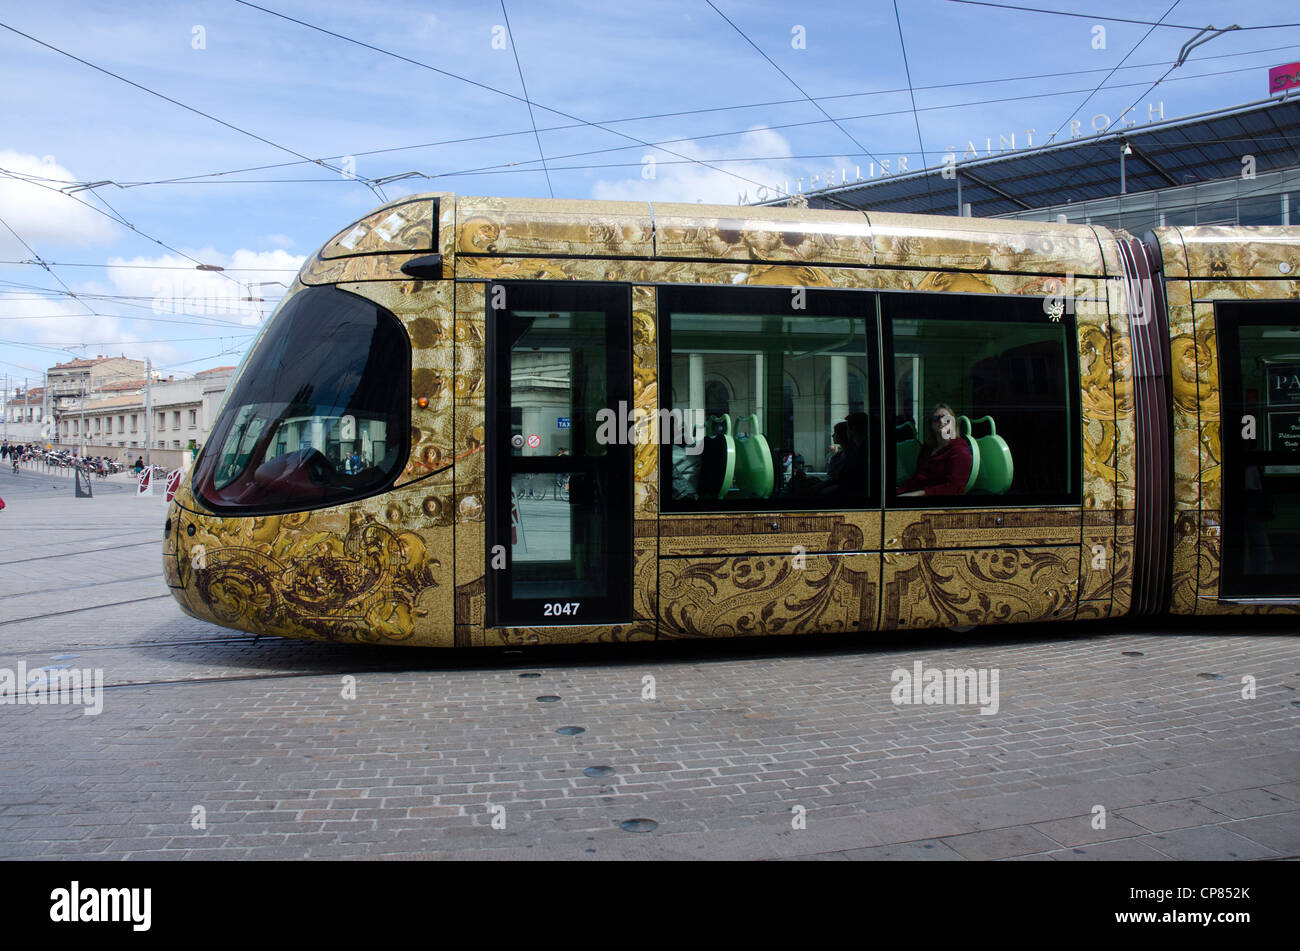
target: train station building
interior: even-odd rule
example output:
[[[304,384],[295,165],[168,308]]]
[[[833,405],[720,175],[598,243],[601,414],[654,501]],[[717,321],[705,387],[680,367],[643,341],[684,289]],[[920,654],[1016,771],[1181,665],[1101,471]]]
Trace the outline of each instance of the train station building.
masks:
[[[1019,129],[943,145],[947,150],[940,165],[910,172],[906,156],[882,157],[859,166],[811,171],[809,175],[741,198],[741,204],[782,205],[792,202],[818,208],[1020,219],[1104,225],[1140,234],[1156,226],[1212,225],[1287,225],[1300,223],[1300,89],[1291,88],[1282,96],[1187,117],[1165,119],[1163,101],[1144,102],[1115,120],[1103,113],[1071,122],[1056,139],[1045,144],[1036,129]]]

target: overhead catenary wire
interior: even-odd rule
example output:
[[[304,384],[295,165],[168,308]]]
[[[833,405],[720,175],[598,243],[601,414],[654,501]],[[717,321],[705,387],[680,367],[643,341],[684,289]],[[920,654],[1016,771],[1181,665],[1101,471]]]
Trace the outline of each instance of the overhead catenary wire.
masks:
[[[839,120],[831,116],[805,89],[765,52],[730,18],[724,13],[710,0],[704,1],[757,52],[811,104],[858,148],[861,153],[879,162],[879,158],[864,145],[851,133],[841,125]]]
[[[480,82],[345,35],[245,0],[233,0],[233,2],[378,53],[517,101],[528,101],[538,108],[593,128],[627,139],[644,147],[655,148],[681,159],[693,158],[647,142],[637,137],[579,117]],[[732,172],[714,167],[704,160],[694,159],[701,166],[725,174],[757,186],[762,184]]]
[[[1102,88],[1105,84],[1132,54],[1139,48],[1157,27],[1159,23],[1151,26],[1138,42],[1128,51],[1120,61],[1083,100],[1056,129],[1052,135],[1053,139]],[[1161,23],[1175,9],[1181,0],[1175,0],[1160,18]]]
[[[1070,78],[1091,73],[1150,69],[1166,66],[1165,62],[1043,73],[978,80],[969,80],[915,86],[916,92],[1021,82],[1052,78]],[[530,128],[522,130],[452,138],[410,145],[353,151],[321,157],[327,161],[351,157],[371,156],[532,135]],[[114,182],[119,188],[128,189],[168,184],[225,184],[197,181],[245,173],[294,167],[304,164],[316,164],[316,160],[273,163],[153,180]],[[598,121],[602,125],[617,124],[805,103],[806,99],[789,99],[648,114]],[[921,108],[925,111],[1018,101],[1028,98],[1073,94],[1087,91],[1082,89],[1071,89],[1025,97],[1004,97],[968,101]],[[814,97],[820,102],[887,95],[906,92],[906,86],[888,89]],[[1294,46],[1286,45],[1201,57],[1199,62],[1293,50]],[[345,180],[336,176],[313,179],[278,179],[254,180],[248,183],[331,183]],[[1248,71],[1258,67],[1250,67],[1181,77],[1171,81],[1186,81]],[[540,132],[562,131],[585,127],[587,123],[576,123],[539,127]],[[0,173],[29,180],[62,181],[17,173],[0,169]],[[902,114],[897,111],[869,114],[865,118]],[[1142,83],[1130,83],[1109,88],[1128,88]],[[711,162],[732,161],[728,159],[710,159]]]
[[[549,171],[533,111],[533,105],[529,97],[519,57],[518,49],[515,42],[504,0],[500,0],[501,8],[507,33],[507,38],[513,55],[520,81],[540,159],[545,176],[549,193],[551,198],[555,197]]]
[[[919,122],[919,116],[908,61],[906,46],[897,1],[893,0],[893,6],[908,87],[912,113],[917,135],[919,155],[924,166],[926,152]],[[931,190],[928,175],[925,179],[928,196]]]
[[[1013,5],[985,0],[947,0],[947,2],[974,6],[998,8],[1023,12],[1077,18],[1095,21],[1114,22],[1151,26],[1156,26],[1191,31],[1200,31],[1203,27],[1179,24],[1173,24],[1128,18],[1105,16],[1094,13],[1084,13]],[[1277,29],[1300,27],[1300,22],[1295,23],[1271,24],[1242,27],[1242,29],[1256,30]]]

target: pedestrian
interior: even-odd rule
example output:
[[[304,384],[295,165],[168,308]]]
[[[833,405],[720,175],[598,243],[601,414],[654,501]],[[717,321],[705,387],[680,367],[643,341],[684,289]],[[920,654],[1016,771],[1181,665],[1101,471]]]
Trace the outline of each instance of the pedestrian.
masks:
[[[134,470],[137,477],[143,472],[144,466],[142,457],[138,457],[134,466]]]

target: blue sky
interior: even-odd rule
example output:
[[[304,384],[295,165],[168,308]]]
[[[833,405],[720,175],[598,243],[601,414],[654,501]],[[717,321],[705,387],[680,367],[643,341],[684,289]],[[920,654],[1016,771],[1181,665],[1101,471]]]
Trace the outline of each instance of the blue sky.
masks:
[[[262,7],[441,70],[423,68],[232,0],[197,3],[43,3],[3,8],[0,23],[202,112],[201,116],[0,28],[0,237],[0,262],[43,259],[56,267],[0,263],[0,369],[14,381],[77,355],[144,356],[177,376],[236,361],[270,307],[291,278],[303,256],[382,200],[364,181],[415,171],[429,176],[381,186],[387,198],[429,189],[471,194],[736,202],[741,193],[826,172],[906,155],[909,168],[938,164],[945,149],[1035,131],[1035,145],[1076,118],[1086,133],[1099,113],[1113,119],[1137,100],[1136,121],[1160,102],[1167,119],[1266,98],[1268,67],[1300,60],[1300,27],[1246,30],[1214,38],[1150,93],[1196,27],[1300,23],[1291,2],[1006,0],[1013,4],[1088,13],[1083,19],[938,0],[897,0],[918,113],[914,119],[893,0],[806,4],[692,0],[505,4],[478,3],[257,0]],[[1104,17],[1166,22],[1167,28],[1109,21]],[[195,261],[223,266],[221,273],[195,271]],[[117,182],[64,195],[78,183]],[[520,67],[539,133],[521,94]],[[839,121],[832,125],[794,83]],[[919,158],[917,120],[928,156]]]

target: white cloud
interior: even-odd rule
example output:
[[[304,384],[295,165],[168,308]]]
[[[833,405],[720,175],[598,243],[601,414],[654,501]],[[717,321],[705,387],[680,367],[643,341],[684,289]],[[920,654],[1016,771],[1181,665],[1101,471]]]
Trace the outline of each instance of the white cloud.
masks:
[[[790,178],[785,161],[793,154],[789,143],[781,134],[760,125],[734,139],[730,146],[704,145],[688,140],[666,147],[690,159],[716,163],[714,169],[692,162],[684,162],[658,149],[646,149],[646,157],[653,158],[653,165],[643,157],[641,168],[629,170],[627,178],[615,180],[600,180],[592,188],[592,197],[596,199],[647,200],[736,204],[741,193],[747,192],[752,200],[760,184],[777,187]],[[718,160],[752,158],[757,161],[722,161]]]
[[[136,302],[147,305],[148,310],[139,311],[144,315],[187,315],[212,318],[253,327],[276,305],[305,259],[305,255],[293,255],[280,248],[268,251],[239,250],[227,255],[205,247],[192,255],[207,264],[223,267],[224,271],[199,271],[191,260],[168,254],[159,257],[111,258],[106,266],[112,293],[139,298]]]
[[[108,244],[116,240],[120,230],[108,219],[80,201],[61,193],[59,189],[77,181],[77,177],[52,156],[36,156],[9,150],[0,150],[0,168],[13,175],[0,173],[0,214],[14,231],[39,254],[43,248]],[[32,255],[6,228],[0,228],[0,254],[5,259],[28,259]]]
[[[70,283],[97,315],[88,313],[86,307],[65,297],[38,300],[16,299],[36,295],[25,291],[0,296],[6,317],[19,318],[0,320],[5,337],[36,345],[77,348],[76,356],[119,355],[152,359],[156,366],[199,359],[176,368],[179,374],[237,361],[237,355],[217,355],[220,350],[245,347],[261,320],[272,311],[306,258],[280,249],[261,251],[240,249],[226,255],[208,248],[193,253],[197,259],[226,268],[225,272],[197,271],[192,261],[170,253],[158,257],[110,258],[105,265],[106,280]],[[49,366],[72,358],[74,354],[23,348],[24,363]]]

